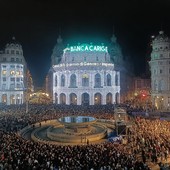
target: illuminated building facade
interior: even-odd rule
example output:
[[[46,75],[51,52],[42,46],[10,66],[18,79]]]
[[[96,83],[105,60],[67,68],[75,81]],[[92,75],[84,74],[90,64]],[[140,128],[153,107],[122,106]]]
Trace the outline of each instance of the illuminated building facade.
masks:
[[[11,42],[7,44],[6,45],[4,51],[1,51],[0,56],[0,67],[1,71],[0,76],[0,103],[8,105],[15,104],[23,104],[24,100],[24,93],[25,85],[24,87],[25,79],[25,64],[26,66],[25,60],[23,54],[22,45],[21,47],[20,43],[16,42],[15,38],[13,37]]]
[[[52,61],[53,67],[52,65],[53,75],[53,103],[59,104],[88,105],[93,105],[102,104],[100,105],[119,103],[120,101],[120,72],[115,69],[115,65],[111,62],[110,57],[107,46],[102,45],[84,44],[80,44],[76,46],[67,46],[63,51],[62,56],[61,54],[59,59],[56,55],[52,55]],[[62,40],[60,36],[57,45],[61,47]],[[53,53],[57,54],[58,53],[53,51]],[[60,51],[57,47],[56,50]],[[54,58],[57,57],[57,59]]]
[[[152,46],[151,59],[149,63],[150,64],[151,72],[151,90],[152,102],[154,106],[158,109],[165,110],[169,110],[170,108],[170,42],[169,38],[165,35],[163,31],[161,31],[158,33],[160,34],[155,37],[153,35],[152,40]]]

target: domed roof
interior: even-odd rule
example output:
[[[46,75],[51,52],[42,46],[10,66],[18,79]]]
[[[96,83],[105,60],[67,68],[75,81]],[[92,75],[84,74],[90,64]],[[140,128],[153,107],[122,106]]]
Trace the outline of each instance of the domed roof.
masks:
[[[17,48],[21,49],[22,48],[21,44],[17,41],[16,41],[15,37],[12,37],[11,41],[10,42],[6,44],[6,48]]]
[[[169,42],[169,39],[167,35],[166,34],[165,35],[163,31],[159,31],[159,35],[158,35],[153,39],[153,43],[167,42]]]

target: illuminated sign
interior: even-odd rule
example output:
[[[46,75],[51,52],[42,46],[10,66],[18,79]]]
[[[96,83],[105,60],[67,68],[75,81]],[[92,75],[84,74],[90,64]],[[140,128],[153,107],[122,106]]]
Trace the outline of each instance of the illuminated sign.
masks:
[[[65,49],[66,51],[75,52],[91,51],[105,52],[109,52],[108,51],[106,46],[90,45],[87,45],[86,43],[86,45],[72,46],[68,48]]]

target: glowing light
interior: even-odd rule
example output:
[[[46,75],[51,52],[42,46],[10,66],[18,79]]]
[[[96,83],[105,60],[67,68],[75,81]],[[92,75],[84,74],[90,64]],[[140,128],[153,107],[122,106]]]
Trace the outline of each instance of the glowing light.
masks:
[[[66,47],[68,48],[64,49],[64,52],[68,51],[72,52],[76,52],[89,51],[93,51],[104,52],[108,52],[107,46],[102,45],[102,46],[97,45],[93,45],[89,44],[91,45],[85,44],[81,44],[83,45],[74,46]]]

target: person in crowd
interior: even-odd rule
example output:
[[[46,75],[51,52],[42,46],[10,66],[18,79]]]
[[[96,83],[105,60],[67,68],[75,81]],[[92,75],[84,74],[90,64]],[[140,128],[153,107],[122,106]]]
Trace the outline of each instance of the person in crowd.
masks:
[[[147,163],[151,161],[153,164],[157,164],[160,159],[168,160],[170,148],[170,122],[164,120],[145,118],[137,116],[130,120],[133,121],[132,127],[128,129],[127,140],[126,144],[110,142],[108,141],[100,144],[90,143],[87,140],[87,145],[67,145],[69,146],[61,145],[55,145],[40,143],[25,139],[19,136],[17,132],[28,125],[34,125],[37,121],[41,127],[41,121],[44,121],[70,115],[86,115],[95,117],[99,119],[105,119],[114,120],[114,105],[96,106],[78,106],[74,105],[70,106],[64,105],[56,105],[50,104],[48,105],[30,105],[28,114],[25,113],[25,106],[6,106],[0,110],[0,123],[1,127],[0,134],[0,168],[6,170],[23,170],[21,169],[30,170],[92,170],[90,169],[99,170],[146,170],[150,169]],[[132,111],[132,108],[131,108],[127,107],[128,112]],[[161,163],[159,167],[163,167],[163,163]]]

